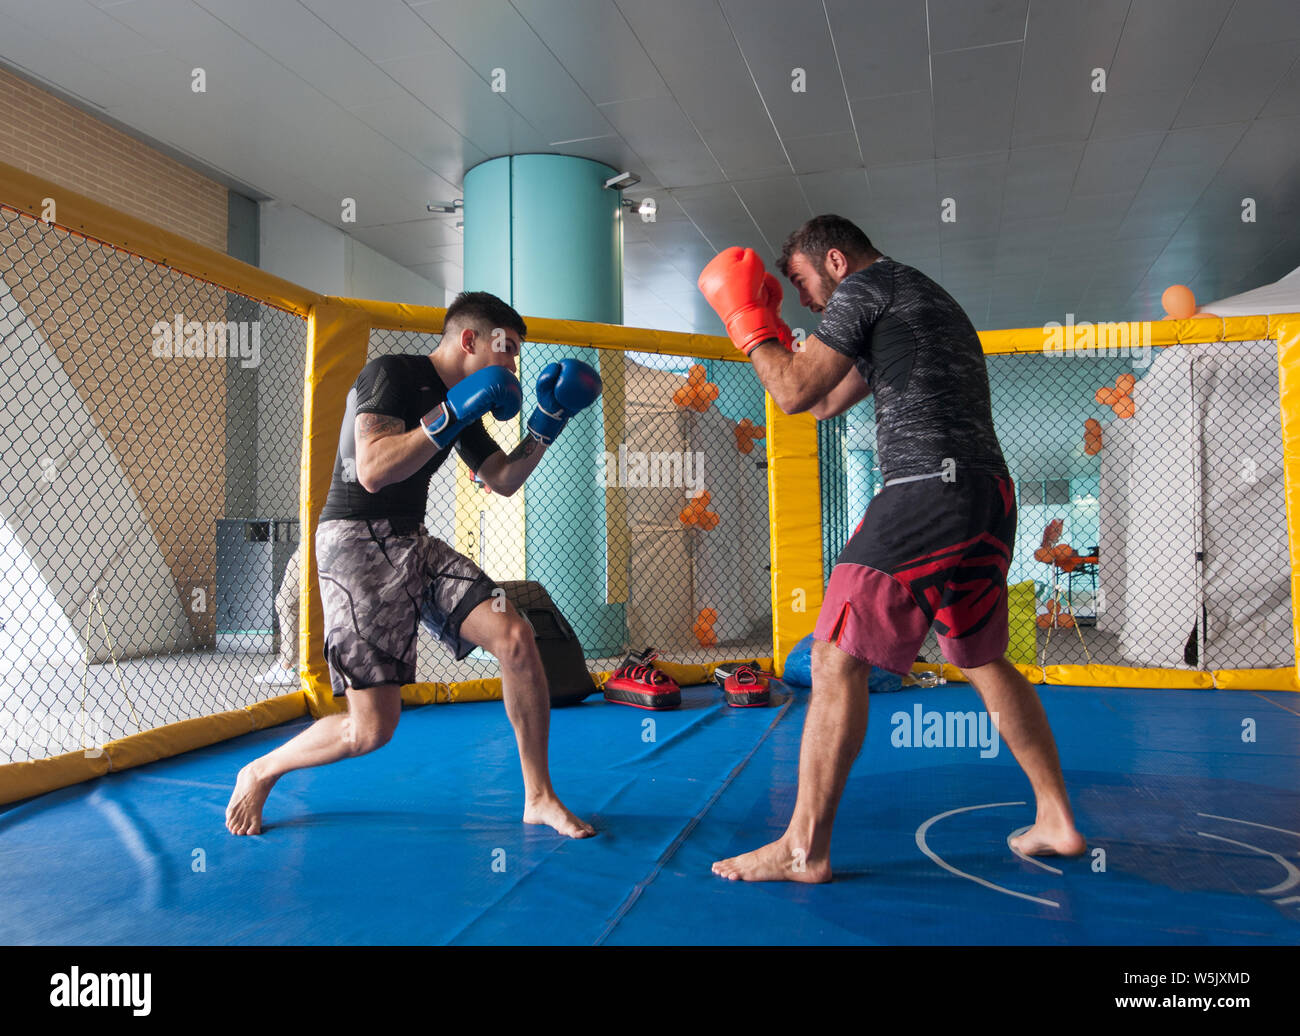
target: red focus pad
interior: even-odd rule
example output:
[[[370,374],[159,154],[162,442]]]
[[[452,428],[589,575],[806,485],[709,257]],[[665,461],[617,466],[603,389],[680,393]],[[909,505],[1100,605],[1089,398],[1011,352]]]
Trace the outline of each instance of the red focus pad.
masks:
[[[731,247],[718,254],[704,269],[698,279],[699,289],[722,320],[734,345],[747,355],[763,341],[780,338],[780,333],[765,301],[764,282],[766,274],[762,261],[753,250]]]

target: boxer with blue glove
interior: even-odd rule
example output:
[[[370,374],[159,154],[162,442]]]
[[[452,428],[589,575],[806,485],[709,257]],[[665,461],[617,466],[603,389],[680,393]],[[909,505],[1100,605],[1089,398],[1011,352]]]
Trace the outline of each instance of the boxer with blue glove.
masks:
[[[241,769],[226,812],[226,827],[234,834],[260,834],[264,803],[283,773],[372,752],[392,738],[401,712],[401,686],[415,681],[417,626],[422,623],[459,661],[480,645],[500,660],[503,700],[516,737],[524,783],[523,823],[546,825],[567,836],[584,839],[596,831],[563,806],[551,784],[547,760],[550,694],[532,628],[475,562],[428,533],[423,524],[431,478],[454,449],[493,493],[509,496],[521,486],[570,416],[596,400],[602,387],[596,371],[574,359],[547,366],[538,382],[538,406],[518,447],[507,457],[487,432],[481,420],[488,412],[505,421],[519,414],[523,395],[514,368],[527,328],[515,309],[487,292],[462,293],[447,310],[441,342],[431,355],[384,355],[366,364],[349,394],[330,491],[313,538],[326,628],[325,653],[335,694],[348,696],[348,711],[325,716],[290,741]]]

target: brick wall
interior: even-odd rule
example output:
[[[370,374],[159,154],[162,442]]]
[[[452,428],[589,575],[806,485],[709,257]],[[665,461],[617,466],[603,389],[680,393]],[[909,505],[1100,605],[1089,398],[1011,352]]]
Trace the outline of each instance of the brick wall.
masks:
[[[223,359],[178,360],[153,358],[151,327],[181,312],[187,322],[228,320],[226,291],[9,211],[0,214],[0,289],[20,307],[9,319],[29,351],[46,359],[3,383],[1,416],[26,431],[16,454],[27,466],[49,451],[82,450],[67,464],[102,464],[103,470],[79,470],[85,484],[117,485],[124,479],[184,603],[193,587],[203,587],[214,601],[216,518],[223,516],[228,363]],[[228,189],[0,68],[0,161],[224,253],[227,241]],[[135,513],[97,514],[92,507],[60,512],[70,493],[59,494],[57,478],[32,514],[56,525],[84,527],[88,556],[58,565],[37,521],[25,544],[30,556],[42,560],[44,575],[78,630],[91,580],[82,568],[99,566],[97,578],[121,598],[110,602],[123,612],[115,637],[121,644],[135,637],[146,654],[171,637],[168,609],[136,599],[146,591],[132,583],[145,568],[121,542],[118,527],[136,528]],[[115,461],[103,465],[100,452],[77,445],[90,431],[60,408],[43,405],[66,378]],[[199,646],[211,646],[214,638],[213,608],[185,614]],[[0,494],[0,521],[37,505]],[[59,364],[65,379],[56,378],[50,362]]]
[[[141,219],[225,253],[227,246],[227,188],[4,70],[0,68],[0,160]]]

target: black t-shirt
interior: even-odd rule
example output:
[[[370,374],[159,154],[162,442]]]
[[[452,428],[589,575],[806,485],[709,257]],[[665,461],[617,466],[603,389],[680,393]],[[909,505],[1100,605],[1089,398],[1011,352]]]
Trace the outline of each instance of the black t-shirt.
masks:
[[[428,355],[394,355],[375,358],[364,367],[349,394],[329,494],[319,521],[346,519],[424,519],[430,480],[449,454],[450,449],[441,450],[411,477],[370,494],[359,484],[356,473],[355,420],[358,414],[382,414],[402,419],[408,432],[417,426],[421,417],[447,398],[447,389]],[[476,472],[482,463],[499,448],[478,419],[462,430],[455,443],[458,454]]]
[[[816,335],[831,348],[854,359],[859,373],[875,397],[878,458],[884,480],[943,472],[948,460],[955,462],[955,476],[970,470],[1005,476],[1008,470],[993,425],[985,357],[976,331],[964,311],[941,286],[913,268],[883,256],[864,269],[845,278],[830,297]]]

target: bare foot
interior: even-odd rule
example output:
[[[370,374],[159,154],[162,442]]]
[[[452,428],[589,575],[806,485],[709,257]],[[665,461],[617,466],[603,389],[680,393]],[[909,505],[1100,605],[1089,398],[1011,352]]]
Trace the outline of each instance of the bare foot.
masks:
[[[236,835],[261,834],[262,808],[275,782],[258,778],[253,771],[254,764],[250,763],[241,769],[226,811],[226,826],[231,833]]]
[[[1071,856],[1080,855],[1086,851],[1087,842],[1069,821],[1054,824],[1036,823],[1020,836],[1007,840],[1012,849],[1028,856],[1046,856],[1050,855]]]
[[[715,862],[712,866],[712,873],[729,880],[758,881],[791,881],[809,883],[831,882],[832,876],[828,858],[811,859],[804,850],[792,845],[784,838],[745,854]]]
[[[593,826],[581,820],[564,806],[558,799],[552,796],[526,806],[523,823],[546,825],[563,835],[574,838],[585,838],[594,836],[596,832]]]

